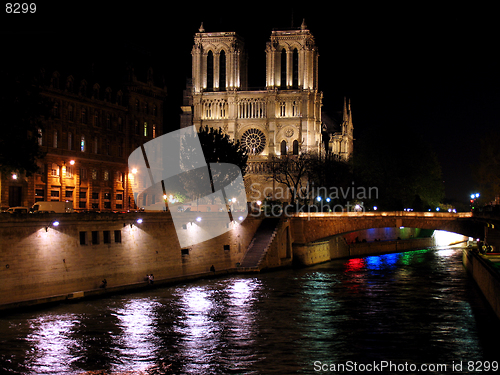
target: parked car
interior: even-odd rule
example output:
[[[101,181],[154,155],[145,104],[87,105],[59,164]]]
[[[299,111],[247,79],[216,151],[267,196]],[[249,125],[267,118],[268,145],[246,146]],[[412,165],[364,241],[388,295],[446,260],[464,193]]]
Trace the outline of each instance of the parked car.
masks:
[[[12,214],[15,213],[27,214],[29,212],[29,208],[27,207],[10,207],[7,211],[7,212]]]

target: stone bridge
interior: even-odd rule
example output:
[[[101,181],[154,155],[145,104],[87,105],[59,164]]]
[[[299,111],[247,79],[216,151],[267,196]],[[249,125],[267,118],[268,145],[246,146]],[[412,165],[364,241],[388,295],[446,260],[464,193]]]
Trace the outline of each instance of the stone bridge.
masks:
[[[334,236],[351,232],[374,228],[395,227],[402,227],[441,230],[458,233],[466,236],[484,239],[487,224],[482,219],[474,217],[472,213],[445,213],[396,211],[398,212],[357,212],[335,213],[296,213],[290,219],[290,223],[294,244],[306,244],[326,239]]]

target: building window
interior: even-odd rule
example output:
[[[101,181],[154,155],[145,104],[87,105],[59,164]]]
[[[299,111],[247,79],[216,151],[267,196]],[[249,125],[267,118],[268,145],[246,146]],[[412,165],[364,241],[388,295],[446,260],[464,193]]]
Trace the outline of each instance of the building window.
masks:
[[[57,101],[55,103],[54,101],[53,110],[53,114],[55,118],[59,118],[60,117],[59,104]]]
[[[67,167],[66,168],[66,178],[72,178],[74,173],[73,167],[69,166]]]
[[[153,105],[153,116],[155,116],[156,118],[157,114],[157,106],[155,105]]]
[[[86,108],[82,108],[81,117],[81,121],[83,124],[87,124],[88,119],[87,116],[87,112]]]
[[[134,122],[135,134],[139,135],[140,133],[139,124],[138,120],[135,120]]]
[[[99,192],[92,192],[92,199],[94,199],[98,200],[99,198]]]
[[[92,244],[95,245],[99,244],[99,232],[97,231],[92,231]]]
[[[111,118],[109,114],[107,114],[106,117],[106,128],[109,129],[111,128]]]
[[[281,150],[280,149],[281,153],[282,156],[287,155],[287,145],[285,140],[284,139],[281,143],[281,148],[280,146]]]
[[[189,254],[189,248],[183,248],[185,249],[181,249],[181,255],[184,256],[188,256]]]
[[[42,201],[44,201],[44,190],[43,188],[41,189],[35,189],[35,202]]]
[[[298,89],[299,87],[298,77],[299,73],[298,74],[299,63],[298,50],[294,48],[293,52],[292,61],[292,85],[294,89]]]
[[[109,171],[107,170],[105,170],[103,174],[103,180],[105,181],[109,181]]]
[[[94,139],[94,153],[97,154],[98,152],[98,139],[96,136]]]
[[[54,177],[58,177],[59,175],[59,166],[56,164],[52,163],[51,171],[51,175]]]
[[[58,134],[57,130],[54,130],[53,137],[53,147],[56,148],[58,147]]]
[[[144,128],[143,126],[144,132],[144,136],[147,137],[148,135],[148,127],[147,122],[144,122]]]
[[[38,140],[38,145],[41,146],[43,145],[43,136],[42,129],[40,128],[38,128],[38,137],[37,142]]]
[[[206,90],[209,91],[213,91],[214,85],[214,56],[212,51],[209,51],[207,55],[207,85]]]
[[[111,238],[110,231],[103,231],[103,243],[107,244],[111,243]]]
[[[219,91],[226,91],[226,55],[224,50],[223,49],[220,53],[219,58]]]
[[[293,155],[298,155],[299,153],[299,145],[297,140],[294,140],[293,143]]]
[[[118,131],[123,132],[123,121],[122,117],[118,117]]]
[[[94,113],[94,126],[97,126],[95,127],[99,126],[99,115],[97,109]]]
[[[80,241],[80,245],[87,245],[87,232],[80,231],[82,232],[79,232]]]
[[[74,113],[73,106],[70,104],[68,107],[68,121],[73,122],[74,120]]]
[[[85,152],[85,137],[86,136],[82,135],[80,141],[80,150],[81,152]]]
[[[96,169],[92,169],[92,180],[97,180],[98,178],[98,171]]]
[[[73,198],[73,190],[66,190],[65,193],[65,198]]]
[[[59,190],[51,190],[51,197],[55,198],[59,198],[60,193]]]
[[[115,243],[119,243],[123,242],[121,240],[121,231],[119,230],[115,230],[114,233],[114,239]]]
[[[70,131],[68,134],[68,150],[72,150],[73,148],[73,139],[72,134]]]
[[[84,190],[81,190],[79,193],[79,198],[82,199],[86,199],[86,193],[88,193]]]
[[[119,201],[123,200],[123,194],[121,193],[117,193],[116,196],[116,200]]]
[[[140,103],[138,99],[136,99],[135,102],[135,106],[136,112],[140,112]]]
[[[287,59],[287,53],[285,49],[283,49],[281,53],[281,80],[280,87],[283,89],[285,89],[287,85],[286,81],[287,75],[287,69],[286,65]]]
[[[83,168],[80,171],[80,179],[83,180],[87,180],[88,176],[87,178],[87,169]]]

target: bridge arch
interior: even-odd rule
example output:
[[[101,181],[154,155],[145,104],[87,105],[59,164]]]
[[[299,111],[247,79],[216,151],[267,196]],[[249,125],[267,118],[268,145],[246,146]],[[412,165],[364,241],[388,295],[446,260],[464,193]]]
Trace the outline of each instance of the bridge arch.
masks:
[[[292,215],[291,224],[294,243],[306,244],[323,240],[339,235],[375,228],[404,227],[447,231],[470,237],[476,237],[483,238],[485,225],[473,219],[472,213],[447,213],[403,212],[357,212],[335,213],[296,213]]]

